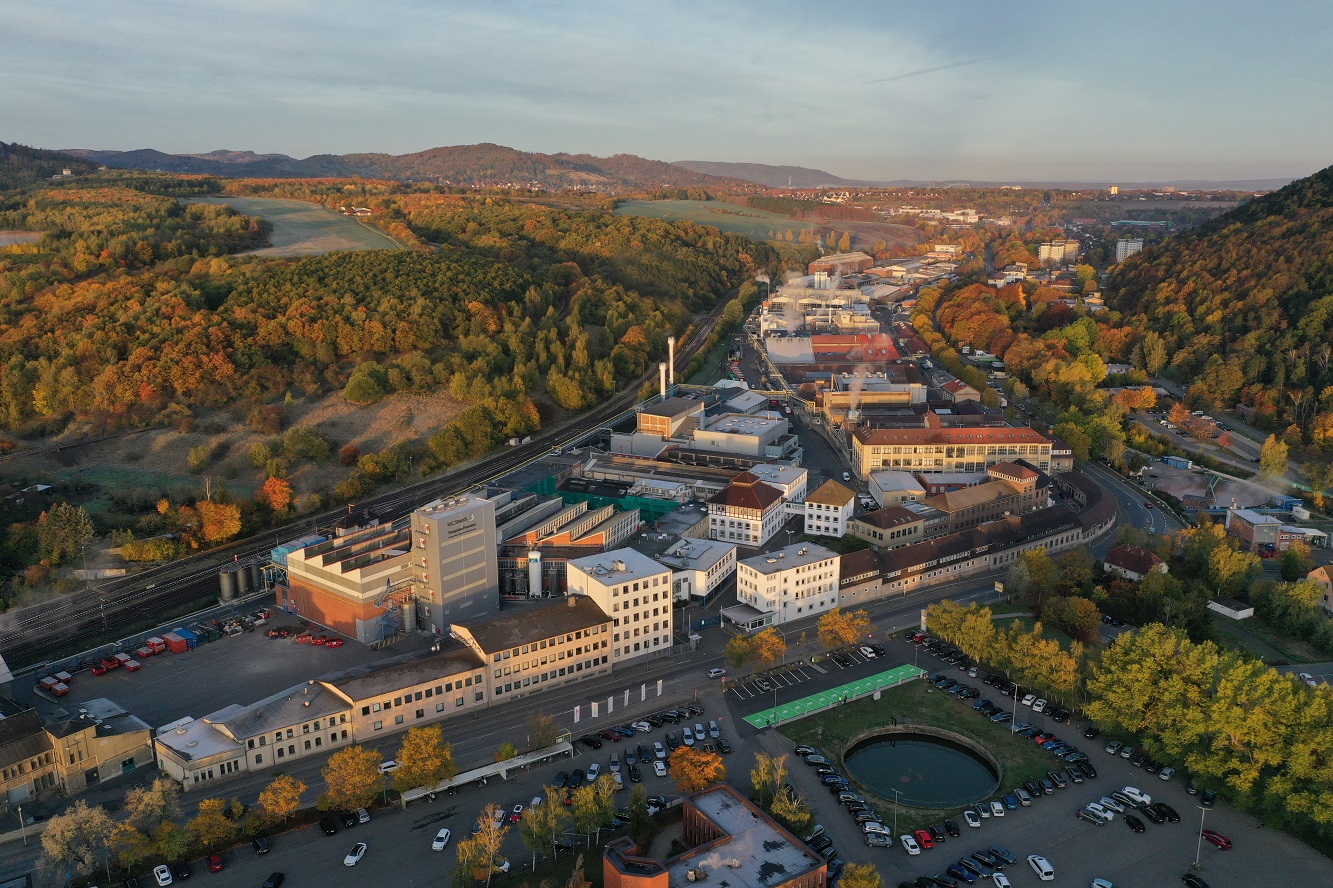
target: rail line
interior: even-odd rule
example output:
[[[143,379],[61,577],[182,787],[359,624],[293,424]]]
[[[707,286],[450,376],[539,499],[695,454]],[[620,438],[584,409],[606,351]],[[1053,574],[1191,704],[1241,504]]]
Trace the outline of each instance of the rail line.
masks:
[[[260,535],[79,592],[60,600],[30,606],[0,617],[0,650],[13,670],[50,659],[55,647],[89,646],[88,641],[152,624],[153,616],[217,594],[217,571],[227,564],[268,553],[277,543],[327,526],[347,513],[343,508],[296,521]],[[507,449],[436,478],[384,493],[356,505],[382,519],[404,514],[439,497],[454,495],[504,476],[556,450],[564,449],[602,428],[617,423],[635,409],[638,388],[657,375],[655,367],[633,386],[563,427],[534,438],[529,444]],[[725,300],[695,327],[689,341],[676,351],[677,370],[689,365],[720,320]]]

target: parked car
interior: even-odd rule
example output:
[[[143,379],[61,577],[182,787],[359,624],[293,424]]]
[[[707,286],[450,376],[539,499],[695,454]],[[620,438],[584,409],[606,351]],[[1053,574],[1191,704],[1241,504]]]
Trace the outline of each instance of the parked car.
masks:
[[[263,884],[262,888],[280,888],[285,880],[285,875],[281,872],[275,872],[270,874]]]
[[[1027,861],[1037,876],[1040,881],[1053,881],[1055,877],[1055,872],[1053,867],[1047,859],[1040,855],[1028,855]]]
[[[914,856],[921,854],[921,848],[914,837],[908,834],[905,834],[900,837],[900,841],[907,854]]]
[[[1224,835],[1213,830],[1204,829],[1202,832],[1203,839],[1214,845],[1220,850],[1229,850],[1233,847],[1230,839]]]
[[[173,883],[173,876],[170,868],[164,865],[159,865],[154,868],[153,873],[154,878],[159,888],[166,888]]]
[[[666,777],[668,772],[665,762],[659,760],[653,762],[654,773],[658,777]]]
[[[1211,808],[1215,805],[1216,794],[1213,790],[1203,790],[1200,796],[1200,806],[1206,808]]]
[[[349,867],[354,866],[364,857],[368,847],[366,843],[362,842],[357,842],[350,850],[343,861],[344,865]]]
[[[1136,816],[1128,813],[1124,815],[1124,821],[1134,833],[1142,833],[1146,831],[1146,827],[1142,821]]]
[[[432,851],[443,851],[447,845],[451,837],[451,831],[447,828],[440,828],[432,842]]]
[[[969,827],[976,828],[981,827],[981,819],[977,813],[970,809],[965,809],[962,813],[965,822]]]
[[[225,867],[225,861],[221,854],[217,853],[207,855],[206,862],[209,872],[214,873],[221,872]]]
[[[727,672],[723,669],[718,667],[713,667],[708,672],[708,677],[711,679],[720,679],[725,678]]]

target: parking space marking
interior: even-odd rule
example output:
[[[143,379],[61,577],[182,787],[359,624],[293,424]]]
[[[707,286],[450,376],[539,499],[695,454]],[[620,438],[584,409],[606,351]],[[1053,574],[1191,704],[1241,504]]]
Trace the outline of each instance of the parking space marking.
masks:
[[[910,665],[903,665],[893,669],[860,679],[781,705],[744,716],[744,720],[754,727],[761,728],[776,724],[861,697],[876,690],[899,685],[907,681],[924,677],[925,671]]]

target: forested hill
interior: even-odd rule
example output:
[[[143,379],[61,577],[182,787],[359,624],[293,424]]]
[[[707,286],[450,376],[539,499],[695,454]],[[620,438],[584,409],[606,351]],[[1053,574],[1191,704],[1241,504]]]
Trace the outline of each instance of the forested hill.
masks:
[[[791,187],[800,188],[815,188],[864,184],[841,178],[824,170],[793,166],[779,166],[756,163],[741,163],[685,160],[673,162],[673,165],[710,176],[738,179],[777,188]]]
[[[538,186],[550,189],[630,190],[667,186],[708,188],[726,184],[724,180],[660,161],[625,154],[604,158],[589,155],[532,153],[492,144],[438,147],[409,155],[370,153],[339,155],[326,154],[297,159],[284,155],[222,150],[203,154],[172,155],[150,149],[123,152],[72,149],[70,153],[110,167],[253,178],[318,177],[366,177],[413,181],[428,181],[467,186]]]
[[[1160,335],[1162,348],[1148,338],[1169,375],[1186,382],[1200,402],[1227,407],[1238,401],[1254,407],[1256,421],[1271,426],[1295,425],[1308,443],[1333,445],[1333,171],[1331,167],[1243,205],[1190,232],[1172,237],[1118,267],[1109,284],[1112,306],[1125,314],[1125,324]]]
[[[47,180],[67,169],[76,174],[88,173],[95,169],[95,165],[87,160],[59,152],[32,148],[22,145],[0,142],[0,190],[12,188],[42,180]]]

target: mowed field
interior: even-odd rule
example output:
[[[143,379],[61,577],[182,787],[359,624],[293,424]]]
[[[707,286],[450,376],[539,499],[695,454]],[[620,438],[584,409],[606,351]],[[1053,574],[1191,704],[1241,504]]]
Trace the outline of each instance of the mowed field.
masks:
[[[305,201],[250,197],[228,197],[224,198],[199,198],[198,202],[228,204],[240,213],[264,218],[272,224],[271,246],[253,251],[247,255],[283,257],[322,254],[340,250],[402,249],[401,245],[371,226],[333,212],[319,205]]]
[[[722,231],[737,233],[758,241],[769,240],[772,234],[789,231],[797,232],[816,227],[813,223],[802,222],[759,210],[718,201],[663,200],[659,201],[626,201],[616,209],[617,215],[636,215],[673,221],[687,221],[715,227]]]

